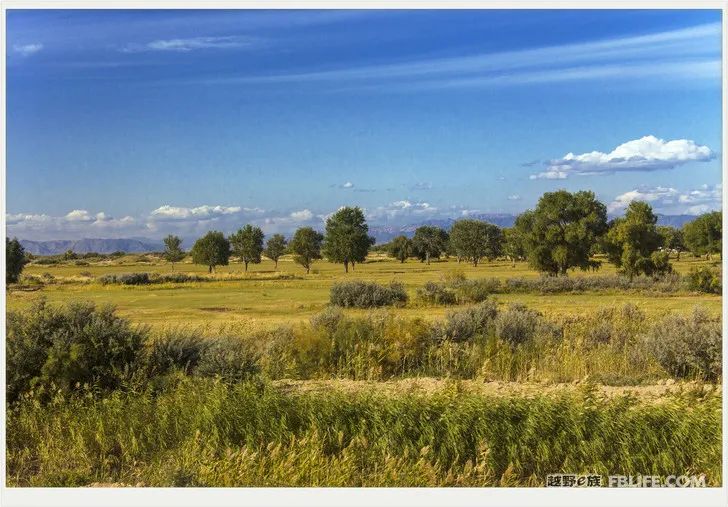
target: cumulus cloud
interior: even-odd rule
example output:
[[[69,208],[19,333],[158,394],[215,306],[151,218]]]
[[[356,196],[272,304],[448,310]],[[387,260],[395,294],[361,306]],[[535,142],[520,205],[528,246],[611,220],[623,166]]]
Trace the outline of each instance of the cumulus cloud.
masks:
[[[17,45],[13,45],[13,51],[23,56],[29,56],[33,54],[37,53],[43,49],[43,44],[39,43],[31,43],[33,44]]]
[[[438,208],[426,202],[413,202],[409,200],[399,200],[391,203],[385,206],[378,207],[371,210],[366,210],[367,219],[372,220],[393,220],[414,217],[429,217],[434,215],[438,212]]]
[[[340,188],[347,189],[353,188],[354,186],[354,184],[352,182],[348,181],[340,185]]]
[[[157,221],[200,220],[209,220],[228,215],[238,214],[244,209],[239,206],[213,206],[205,205],[197,207],[180,207],[168,205],[164,205],[151,212],[150,219]],[[255,210],[246,208],[246,210],[254,211]]]
[[[181,38],[162,40],[156,40],[145,43],[129,43],[120,50],[126,53],[135,53],[155,51],[168,52],[187,52],[205,49],[247,49],[258,46],[261,43],[259,39],[251,37],[234,35],[236,36],[230,36]]]
[[[94,220],[87,210],[80,210],[76,209],[71,211],[65,215],[65,220],[72,222],[89,222]]]
[[[649,135],[641,138],[623,143],[608,153],[597,151],[576,155],[570,152],[560,159],[549,161],[544,171],[531,175],[529,179],[565,179],[572,175],[583,175],[612,174],[618,172],[655,171],[671,169],[692,161],[707,161],[712,159],[716,156],[709,147],[698,145],[693,140],[681,139],[667,141]]]
[[[722,184],[712,185],[704,185],[696,189],[685,191],[681,191],[672,187],[657,186],[653,187],[643,186],[626,192],[615,197],[608,207],[609,213],[618,213],[624,211],[632,201],[644,201],[650,203],[657,211],[695,215],[722,208]]]
[[[6,223],[10,234],[25,239],[67,239],[71,237],[83,237],[122,234],[131,234],[139,231],[139,223],[134,217],[126,216],[119,218],[115,218],[103,212],[93,214],[85,210],[75,209],[62,216],[53,216],[45,214],[6,214]]]
[[[512,201],[516,201],[521,200],[521,196],[517,194],[512,194],[507,197],[508,200]]]
[[[311,220],[315,215],[308,209],[303,210],[297,211],[290,213],[290,218],[294,221],[299,222],[303,222]]]

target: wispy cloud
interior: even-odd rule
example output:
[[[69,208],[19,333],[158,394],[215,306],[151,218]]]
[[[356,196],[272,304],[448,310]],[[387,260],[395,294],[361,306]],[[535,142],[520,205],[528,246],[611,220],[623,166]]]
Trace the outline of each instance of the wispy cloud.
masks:
[[[43,44],[39,43],[31,43],[33,44],[15,45],[13,47],[13,51],[23,56],[29,56],[36,53],[40,51],[44,48]]]
[[[622,212],[634,201],[644,201],[649,203],[659,211],[668,212],[673,212],[696,215],[721,208],[722,198],[722,184],[715,185],[704,185],[696,189],[685,191],[681,191],[673,187],[653,186],[642,186],[619,195],[608,205],[608,211],[612,213]]]
[[[206,49],[248,49],[259,47],[262,43],[261,39],[247,36],[234,35],[232,36],[215,36],[187,38],[167,39],[162,39],[144,43],[129,43],[119,50],[126,53],[135,53],[155,51],[170,52],[187,52]]]
[[[511,51],[436,58],[426,58],[398,63],[328,69],[309,72],[293,72],[269,75],[218,77],[201,80],[207,83],[334,83],[338,86],[357,83],[361,86],[375,88],[385,85],[387,89],[478,87],[505,84],[522,84],[605,78],[662,75],[695,79],[718,78],[721,70],[720,54],[721,26],[718,22],[681,29],[650,34]]]
[[[671,169],[692,161],[706,161],[711,160],[716,156],[709,147],[698,145],[693,140],[682,139],[667,141],[651,135],[623,143],[608,153],[594,151],[577,155],[570,152],[560,159],[553,160],[547,163],[547,167],[544,171],[531,175],[529,179],[565,179],[572,175],[583,175],[612,174],[617,172],[652,171]]]

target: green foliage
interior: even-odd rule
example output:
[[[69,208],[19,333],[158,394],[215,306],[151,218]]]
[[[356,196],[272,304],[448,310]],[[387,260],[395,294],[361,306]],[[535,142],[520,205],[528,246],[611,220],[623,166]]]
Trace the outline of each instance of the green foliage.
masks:
[[[700,267],[698,268],[692,268],[690,272],[687,276],[688,286],[691,290],[707,293],[720,294],[722,293],[722,278],[719,270],[714,270],[708,267]]]
[[[456,343],[473,340],[476,336],[485,337],[492,333],[494,320],[498,313],[496,302],[490,301],[486,301],[463,310],[455,311],[448,313],[444,322],[434,328],[433,335],[440,341],[448,340]]]
[[[69,249],[63,255],[63,260],[75,260],[79,257],[76,253]]]
[[[705,255],[720,254],[722,250],[722,212],[718,211],[704,214],[683,226],[684,241],[688,249],[696,256]]]
[[[510,304],[506,311],[499,312],[495,320],[495,333],[498,338],[513,346],[532,340],[535,335],[539,333],[539,327],[543,325],[542,315],[538,311],[531,310],[520,304]]]
[[[680,253],[686,250],[683,231],[679,229],[669,226],[657,226],[657,231],[662,238],[662,245],[666,250],[676,252],[678,261],[680,258]]]
[[[144,285],[152,283],[152,279],[149,274],[145,272],[139,273],[130,273],[110,274],[104,275],[98,278],[99,282],[104,285],[110,284],[133,285]]]
[[[284,236],[280,234],[275,234],[266,242],[266,248],[264,252],[267,257],[275,262],[276,269],[278,266],[278,261],[280,257],[286,253],[287,247],[287,242]]]
[[[27,262],[24,249],[16,237],[12,240],[6,237],[6,284],[15,283],[18,281],[24,267]]]
[[[365,261],[370,246],[375,243],[374,238],[368,235],[368,228],[362,210],[357,207],[343,207],[327,219],[325,237],[323,247],[323,253],[330,262],[343,264],[347,273],[350,264],[361,263]]]
[[[641,201],[633,201],[629,205],[624,217],[614,220],[603,242],[604,249],[607,254],[609,261],[619,268],[621,272],[630,278],[642,274],[660,276],[672,271],[667,253],[657,253],[658,248],[662,245],[663,238],[656,229],[657,218],[649,204]]]
[[[185,252],[181,248],[182,240],[178,237],[171,234],[164,238],[165,249],[163,253],[163,258],[172,264],[172,269],[174,269],[174,263],[183,260],[185,256]]]
[[[323,239],[323,235],[308,226],[297,230],[294,235],[289,245],[290,250],[294,255],[294,261],[306,269],[306,273],[309,274],[312,263],[316,260],[322,258],[321,253],[321,247]]]
[[[192,259],[193,263],[207,266],[210,273],[214,271],[216,265],[228,265],[230,254],[230,244],[222,232],[214,231],[210,231],[204,236],[196,241],[191,251]]]
[[[670,315],[663,318],[660,322],[656,323],[646,337],[645,344],[649,351],[670,375],[680,378],[699,378],[705,380],[714,381],[720,378],[722,365],[722,348],[721,324],[720,319],[713,319],[697,307],[690,316]]]
[[[428,281],[423,287],[417,289],[417,297],[420,301],[431,304],[442,305],[449,305],[457,303],[457,297],[454,291],[447,288],[444,284]]]
[[[166,374],[174,369],[190,374],[195,370],[207,346],[207,340],[198,332],[181,328],[173,328],[166,330],[149,341],[145,361],[147,373],[150,377]]]
[[[232,249],[232,254],[241,259],[245,267],[245,271],[247,271],[249,263],[257,264],[261,262],[261,258],[263,251],[263,246],[264,234],[260,228],[247,224],[235,234],[231,235],[229,239]]]
[[[126,320],[115,315],[112,307],[97,308],[91,303],[74,303],[59,308],[50,306],[43,299],[33,305],[27,312],[7,312],[7,344],[8,398],[11,402],[32,389],[69,392],[76,390],[84,384],[92,385],[99,389],[115,389],[128,377],[142,348],[145,337],[145,330],[134,327]]]
[[[195,373],[200,376],[207,377],[218,377],[228,381],[239,381],[253,377],[260,373],[259,357],[258,353],[248,341],[235,337],[221,337],[207,340],[205,348],[197,366]]]
[[[517,233],[522,235],[530,265],[539,271],[553,275],[566,275],[568,270],[574,268],[585,270],[596,268],[599,264],[591,259],[592,250],[598,239],[607,230],[606,207],[596,199],[593,192],[585,191],[570,193],[564,190],[559,191],[544,193],[540,199],[535,210],[526,212],[517,217],[515,225]]]
[[[526,235],[524,231],[525,227],[522,219],[522,227],[513,227],[503,229],[504,236],[503,247],[503,254],[514,262],[524,260],[527,258],[526,240]]]
[[[436,226],[422,226],[417,228],[412,240],[413,254],[421,260],[429,264],[431,258],[438,258],[447,251],[448,245],[449,237],[446,231]]]
[[[502,246],[504,238],[502,230],[498,227],[489,223],[477,220],[467,219],[455,221],[450,232],[450,243],[451,247],[459,258],[463,258],[469,260],[476,267],[481,258],[485,258],[490,261],[495,260],[502,252]]]
[[[403,235],[394,238],[388,245],[387,251],[390,256],[397,259],[402,263],[404,263],[406,259],[412,255],[413,251],[412,241]]]
[[[386,286],[371,282],[355,281],[335,283],[332,287],[330,293],[330,300],[331,304],[343,307],[365,308],[369,308],[393,305],[403,306],[407,301],[408,297],[403,285],[397,282],[393,282]]]

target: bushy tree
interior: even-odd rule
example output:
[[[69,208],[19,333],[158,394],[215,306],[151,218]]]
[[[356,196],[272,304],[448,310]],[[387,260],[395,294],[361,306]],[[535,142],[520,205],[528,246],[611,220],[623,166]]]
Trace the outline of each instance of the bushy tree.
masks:
[[[263,246],[264,234],[260,228],[247,224],[243,228],[238,230],[235,234],[231,235],[229,239],[232,249],[232,254],[240,258],[244,264],[245,271],[247,271],[249,263],[257,264],[261,262],[261,258],[263,251]]]
[[[6,283],[15,283],[18,281],[24,267],[27,262],[25,250],[16,237],[12,240],[6,237]]]
[[[391,241],[388,246],[388,254],[397,259],[402,263],[412,254],[412,241],[404,235],[400,235]]]
[[[413,252],[421,261],[425,261],[429,265],[431,258],[438,258],[447,251],[449,237],[446,231],[436,226],[421,226],[416,229],[412,242],[413,248]]]
[[[174,269],[174,263],[183,260],[185,256],[185,252],[181,248],[182,241],[179,237],[170,234],[164,239],[165,249],[163,253],[163,257],[172,264],[172,272]]]
[[[277,270],[278,265],[278,261],[281,256],[285,254],[287,247],[287,242],[284,236],[280,234],[275,234],[267,241],[266,246],[264,253],[267,257],[275,262],[275,266]]]
[[[503,229],[504,237],[503,250],[503,254],[509,258],[514,263],[526,259],[526,254],[525,239],[522,230],[515,227]]]
[[[323,248],[323,253],[331,263],[344,263],[345,272],[348,272],[349,264],[354,265],[365,261],[370,246],[376,241],[368,235],[368,229],[363,212],[357,207],[344,207],[332,215],[326,222],[326,230]]]
[[[502,230],[495,225],[483,221],[468,219],[459,220],[454,223],[450,232],[450,243],[459,258],[463,258],[469,260],[476,267],[481,258],[485,258],[491,261],[498,257],[502,253],[503,234]]]
[[[628,207],[624,217],[616,219],[612,222],[604,241],[604,249],[610,261],[632,280],[634,276],[642,274],[649,275],[657,275],[672,271],[665,251],[659,254],[658,249],[662,244],[663,239],[656,227],[657,218],[649,204],[641,201],[632,201]]]
[[[581,191],[572,193],[562,190],[543,194],[534,210],[529,210],[517,218],[515,228],[523,235],[529,263],[534,269],[552,275],[566,275],[569,269],[576,268],[585,270],[597,268],[599,263],[591,259],[592,248],[607,229],[606,207],[596,199],[592,191]]]
[[[682,230],[669,226],[658,226],[657,230],[662,238],[662,245],[665,249],[677,252],[677,261],[679,261],[681,252],[686,249]]]
[[[212,273],[217,265],[228,265],[230,254],[230,244],[222,232],[216,231],[210,231],[204,236],[196,241],[191,251],[192,259],[194,263],[208,266],[208,272]]]
[[[323,235],[310,227],[304,227],[298,229],[295,233],[289,245],[289,249],[294,255],[294,261],[306,269],[306,273],[309,274],[312,263],[316,260],[322,258],[321,251],[321,247],[323,239]]]
[[[717,211],[704,214],[683,226],[684,241],[687,247],[695,256],[704,255],[709,257],[713,254],[720,254],[722,249],[722,212]]]

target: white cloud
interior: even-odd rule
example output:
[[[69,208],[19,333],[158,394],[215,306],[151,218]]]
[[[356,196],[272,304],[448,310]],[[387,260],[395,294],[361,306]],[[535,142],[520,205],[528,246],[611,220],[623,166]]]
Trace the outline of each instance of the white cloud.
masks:
[[[84,210],[80,210],[76,209],[78,210],[73,210],[66,214],[65,217],[66,220],[72,222],[90,222],[95,219],[90,215],[88,211]]]
[[[508,200],[512,201],[516,201],[521,200],[521,196],[517,194],[512,194],[507,197]]]
[[[43,49],[43,44],[39,43],[32,43],[34,44],[16,45],[13,46],[13,51],[23,56],[29,56],[33,54],[37,53]]]
[[[689,214],[694,215],[721,208],[722,198],[722,184],[713,186],[704,185],[697,189],[685,191],[681,191],[675,188],[658,186],[654,187],[643,186],[616,196],[608,206],[608,212],[613,213],[623,212],[632,201],[644,201],[649,203],[659,212]]]
[[[349,189],[354,187],[354,185],[352,182],[348,181],[346,182],[340,186],[340,188]]]
[[[308,209],[297,211],[290,213],[290,218],[297,222],[303,222],[311,220],[315,215]]]
[[[594,151],[577,155],[570,152],[560,159],[550,161],[545,171],[531,175],[529,179],[564,179],[572,175],[582,175],[611,174],[617,172],[652,171],[671,169],[692,161],[706,161],[711,160],[716,156],[709,147],[698,145],[693,140],[681,139],[667,141],[649,135],[641,138],[623,143],[608,153]]]
[[[164,205],[151,212],[150,219],[156,221],[174,221],[197,220],[209,220],[228,215],[239,214],[245,209],[239,206],[213,206],[205,205],[191,208],[187,207],[179,207],[168,205]],[[256,211],[256,209],[244,208],[248,211]]]
[[[401,200],[390,203],[389,205],[378,207],[372,210],[366,210],[366,215],[368,220],[397,220],[412,217],[428,217],[434,215],[438,212],[437,208],[426,202],[414,202],[407,200]]]
[[[147,52],[151,51],[174,52],[187,52],[204,49],[247,49],[258,46],[261,41],[255,37],[237,36],[200,37],[159,40],[143,43],[132,43],[128,44],[121,49],[122,52],[131,53]]]

